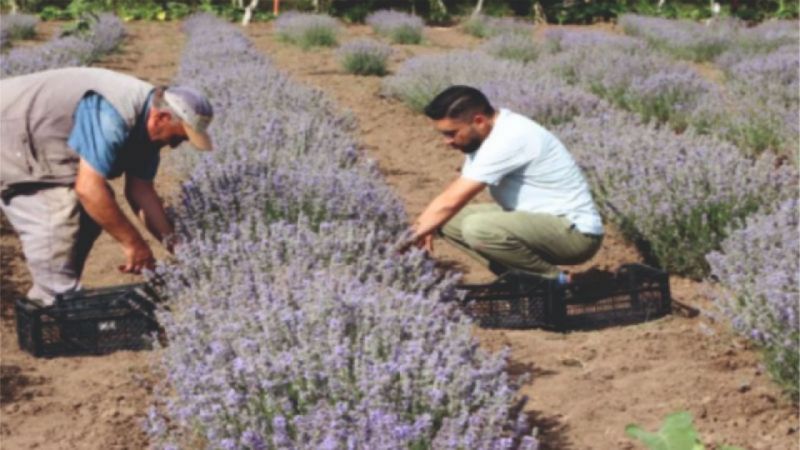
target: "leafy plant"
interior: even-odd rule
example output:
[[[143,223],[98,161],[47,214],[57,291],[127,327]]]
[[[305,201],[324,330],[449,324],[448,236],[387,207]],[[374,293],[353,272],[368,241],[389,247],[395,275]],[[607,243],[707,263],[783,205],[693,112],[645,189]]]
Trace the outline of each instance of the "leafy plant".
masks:
[[[191,8],[187,4],[179,2],[173,1],[171,2],[167,2],[166,6],[166,10],[169,18],[174,20],[178,20],[182,19],[192,13]]]
[[[79,17],[71,23],[61,28],[60,36],[63,37],[81,35],[86,35],[91,32],[92,28],[99,20],[99,15],[89,12],[84,12],[79,15]]]
[[[671,414],[666,417],[662,426],[658,432],[654,433],[646,431],[637,425],[631,424],[626,427],[626,433],[631,437],[639,440],[643,443],[651,450],[705,450],[706,448],[700,440],[697,432],[693,424],[693,416],[688,412],[679,412]],[[724,445],[716,446],[716,450],[744,450],[738,447]]]
[[[57,7],[58,6],[48,5],[43,8],[38,14],[41,19],[45,21],[54,20],[67,20],[72,19],[71,13],[65,9]]]

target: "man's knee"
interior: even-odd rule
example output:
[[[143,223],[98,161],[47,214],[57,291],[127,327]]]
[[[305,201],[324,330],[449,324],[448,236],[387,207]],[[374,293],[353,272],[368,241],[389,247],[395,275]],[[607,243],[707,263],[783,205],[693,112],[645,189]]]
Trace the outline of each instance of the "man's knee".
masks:
[[[475,249],[479,249],[496,244],[503,240],[503,236],[498,231],[498,227],[488,221],[480,215],[475,215],[465,219],[462,224],[461,233],[464,240],[469,246]]]

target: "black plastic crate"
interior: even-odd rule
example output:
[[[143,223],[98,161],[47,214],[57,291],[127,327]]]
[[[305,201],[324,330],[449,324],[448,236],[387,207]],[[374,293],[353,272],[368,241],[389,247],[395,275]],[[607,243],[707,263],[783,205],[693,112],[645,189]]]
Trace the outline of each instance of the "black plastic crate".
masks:
[[[514,272],[505,274],[490,284],[469,284],[459,286],[466,294],[463,300],[463,307],[481,326],[489,328],[545,328],[557,330],[586,329],[643,322],[667,315],[671,310],[671,302],[668,273],[640,264],[629,264],[621,267],[617,272],[578,280],[566,286],[560,285],[555,281],[533,275]]]
[[[52,306],[40,306],[25,298],[16,300],[15,308],[18,341],[20,348],[34,355],[47,357],[82,354],[104,354],[119,350],[143,350],[151,347],[151,335],[159,329],[154,313],[155,307],[152,294],[144,284],[132,284],[105,288],[84,290],[58,296]]]

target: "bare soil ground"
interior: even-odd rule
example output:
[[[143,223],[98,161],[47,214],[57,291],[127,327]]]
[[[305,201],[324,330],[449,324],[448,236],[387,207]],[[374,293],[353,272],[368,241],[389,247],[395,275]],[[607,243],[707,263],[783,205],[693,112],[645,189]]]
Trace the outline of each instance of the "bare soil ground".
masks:
[[[486,348],[511,347],[511,371],[532,376],[520,391],[530,399],[526,408],[537,426],[545,449],[637,449],[624,435],[624,425],[634,421],[654,430],[666,414],[685,408],[693,413],[704,441],[718,443],[725,442],[751,449],[797,449],[797,409],[784,399],[760,366],[757,354],[705,315],[691,319],[674,315],[648,324],[568,334],[540,331],[475,331]],[[102,357],[35,359],[17,349],[13,318],[13,299],[26,292],[31,283],[15,236],[4,220],[0,239],[2,262],[2,321],[0,325],[0,385],[0,447],[11,449],[136,449],[146,447],[146,439],[138,425],[146,413],[152,382],[149,365],[154,353],[121,352]],[[321,88],[358,119],[360,139],[367,156],[377,160],[385,177],[404,201],[411,218],[456,175],[461,157],[442,145],[425,117],[411,112],[403,104],[380,96],[380,78],[348,76],[340,68],[331,49],[305,52],[278,42],[268,24],[255,24],[247,30],[256,45],[299,82]],[[158,83],[168,82],[176,71],[183,39],[177,23],[128,23],[132,35],[121,52],[100,64]],[[102,237],[90,255],[84,280],[91,287],[135,282],[138,278],[117,273],[115,267],[123,260],[118,246],[107,236]],[[478,41],[451,28],[429,28],[425,44],[416,46],[395,46],[391,70],[410,56],[474,46]],[[612,269],[622,263],[640,260],[637,252],[611,229],[597,258],[571,270]],[[465,271],[469,280],[490,280],[489,272],[439,241],[434,256]],[[674,298],[709,310],[708,285],[672,278]],[[161,192],[173,191],[179,180],[164,166],[156,181]],[[343,40],[372,34],[365,26],[348,27]],[[153,244],[159,255],[165,255],[157,244]]]

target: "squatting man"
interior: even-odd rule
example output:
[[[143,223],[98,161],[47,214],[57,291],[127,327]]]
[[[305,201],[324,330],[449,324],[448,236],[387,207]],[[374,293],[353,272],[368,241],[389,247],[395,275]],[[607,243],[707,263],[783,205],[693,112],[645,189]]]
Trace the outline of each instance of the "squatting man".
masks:
[[[160,159],[159,150],[166,145],[175,147],[187,140],[198,149],[210,150],[212,145],[207,129],[214,113],[206,97],[186,86],[157,87],[131,76],[99,68],[64,68],[0,80],[0,207],[19,235],[33,283],[27,297],[44,305],[52,304],[56,295],[80,289],[80,277],[90,249],[102,230],[107,231],[123,248],[125,262],[118,270],[136,274],[154,265],[154,254],[139,232],[122,212],[107,181],[125,174],[124,192],[130,206],[152,235],[172,251],[173,229],[153,185]]]
[[[449,242],[460,248],[498,274],[511,270],[535,274],[568,283],[571,277],[557,267],[587,262],[599,249],[603,238],[603,225],[582,172],[564,146],[554,135],[531,119],[507,109],[495,109],[480,90],[466,86],[451,86],[435,97],[425,108],[425,113],[443,136],[446,144],[465,153],[465,158],[459,177],[430,202],[414,224],[412,242],[429,251],[433,251],[432,236],[438,232]],[[467,204],[488,186],[495,203]]]

